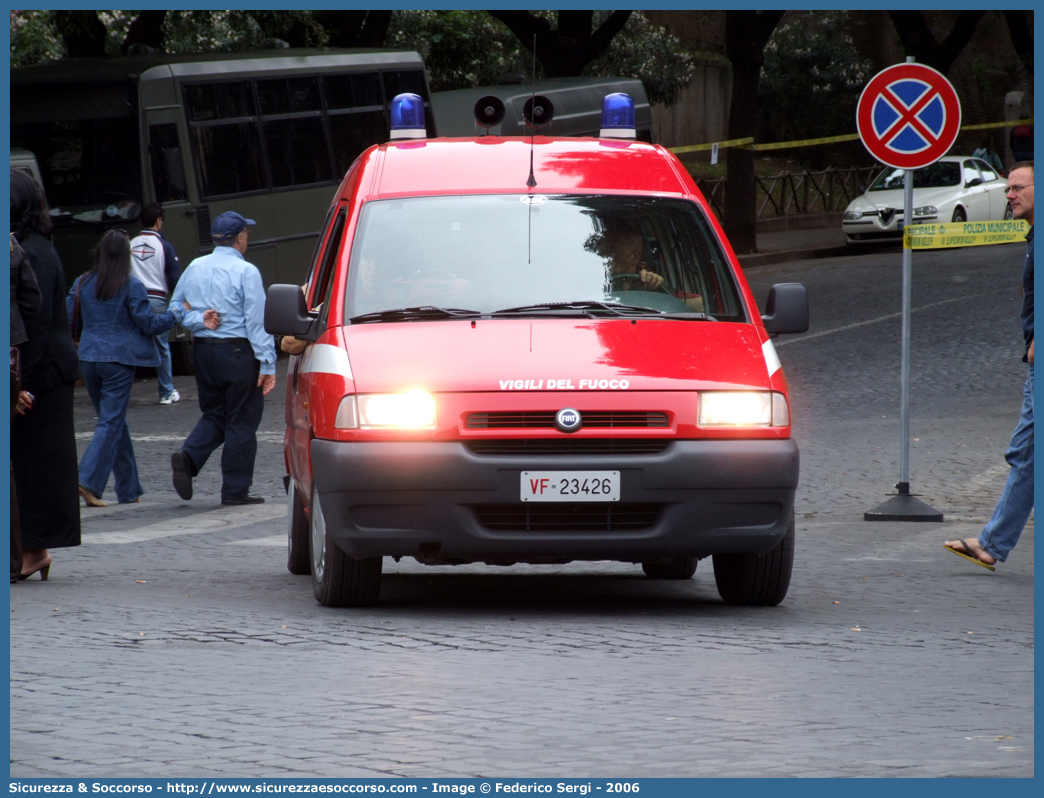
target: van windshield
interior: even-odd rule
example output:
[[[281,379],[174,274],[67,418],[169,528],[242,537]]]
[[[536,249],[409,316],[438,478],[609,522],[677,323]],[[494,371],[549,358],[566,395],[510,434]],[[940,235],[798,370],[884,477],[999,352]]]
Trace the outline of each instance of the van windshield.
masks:
[[[620,196],[485,195],[430,197],[373,201],[364,206],[352,250],[346,317],[358,321],[408,321],[407,314],[378,315],[397,309],[428,309],[420,318],[436,318],[431,309],[459,309],[480,313],[563,314],[597,303],[617,315],[661,313],[674,317],[744,321],[745,317],[731,270],[703,212],[694,202],[664,198]]]

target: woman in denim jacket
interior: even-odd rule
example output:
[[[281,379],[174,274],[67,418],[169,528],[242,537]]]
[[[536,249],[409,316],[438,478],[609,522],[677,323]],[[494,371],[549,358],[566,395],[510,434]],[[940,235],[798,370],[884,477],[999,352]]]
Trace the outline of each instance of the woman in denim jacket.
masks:
[[[111,473],[115,473],[115,494],[120,503],[136,502],[143,493],[126,419],[136,366],[158,366],[159,357],[153,336],[165,332],[181,320],[180,311],[153,314],[144,284],[132,276],[129,239],[123,230],[110,230],[104,234],[95,252],[92,269],[76,280],[67,297],[68,311],[76,334],[82,328],[79,348],[80,369],[97,416],[95,432],[79,464],[79,491],[88,506],[108,506],[101,499]]]

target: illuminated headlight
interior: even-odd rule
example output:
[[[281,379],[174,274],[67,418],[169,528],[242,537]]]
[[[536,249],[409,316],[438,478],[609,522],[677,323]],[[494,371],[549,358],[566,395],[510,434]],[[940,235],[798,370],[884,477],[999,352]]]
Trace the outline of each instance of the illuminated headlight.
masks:
[[[699,405],[698,422],[701,427],[751,427],[790,426],[789,407],[783,394],[774,392],[734,391],[724,392],[704,392],[699,394]]]
[[[861,219],[865,214],[861,211],[846,211],[843,217],[843,221],[856,221]]]
[[[436,423],[434,398],[428,393],[420,390],[402,393],[358,395],[357,400],[359,428],[433,429]]]
[[[938,207],[929,205],[913,209],[913,216],[918,217],[926,217],[938,215]]]

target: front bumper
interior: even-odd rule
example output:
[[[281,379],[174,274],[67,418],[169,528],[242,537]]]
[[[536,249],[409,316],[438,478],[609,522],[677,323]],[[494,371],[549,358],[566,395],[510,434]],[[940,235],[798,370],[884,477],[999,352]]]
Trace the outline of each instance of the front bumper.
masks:
[[[767,553],[781,540],[790,525],[799,471],[799,450],[794,440],[675,440],[660,453],[643,455],[493,456],[477,455],[459,442],[339,442],[315,439],[310,443],[313,477],[329,534],[350,557],[412,556],[429,563],[483,562],[500,563],[610,559],[636,562],[670,556],[703,556],[727,552]],[[620,501],[597,506],[520,502],[520,472],[524,470],[613,470],[621,472]]]

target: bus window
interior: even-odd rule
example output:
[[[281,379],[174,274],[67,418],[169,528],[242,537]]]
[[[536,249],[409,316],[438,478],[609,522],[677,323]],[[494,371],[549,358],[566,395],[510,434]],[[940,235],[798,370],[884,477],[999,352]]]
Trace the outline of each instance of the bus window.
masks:
[[[149,150],[156,201],[161,203],[186,199],[187,194],[186,183],[177,136],[177,125],[172,123],[152,125],[149,128]]]
[[[27,149],[36,156],[51,211],[51,219],[56,228],[106,222],[125,223],[137,220],[142,194],[138,157],[126,157],[126,153],[137,153],[139,148],[136,96],[132,84],[118,85],[67,84],[51,86],[12,86],[11,109],[11,147]]]
[[[378,110],[332,114],[328,117],[336,171],[340,175],[345,174],[352,163],[363,151],[374,144],[387,141],[389,137],[389,129],[387,119],[383,109]]]
[[[255,116],[253,96],[249,80],[237,82],[190,85],[185,87],[185,104],[191,122],[202,122]]]
[[[416,70],[409,71],[396,71],[383,73],[386,96],[389,101],[395,96],[401,93],[415,93],[427,101],[429,99],[423,72]]]
[[[273,187],[277,188],[331,181],[333,176],[329,150],[323,125],[321,104],[317,77],[257,81],[265,143]]]
[[[259,191],[265,189],[259,137],[256,124],[252,122],[238,122],[229,124],[211,124],[192,128],[192,140],[200,178],[201,192],[204,198]]]
[[[378,107],[383,105],[379,74],[369,73],[323,75],[323,87],[328,109],[340,109]]]

